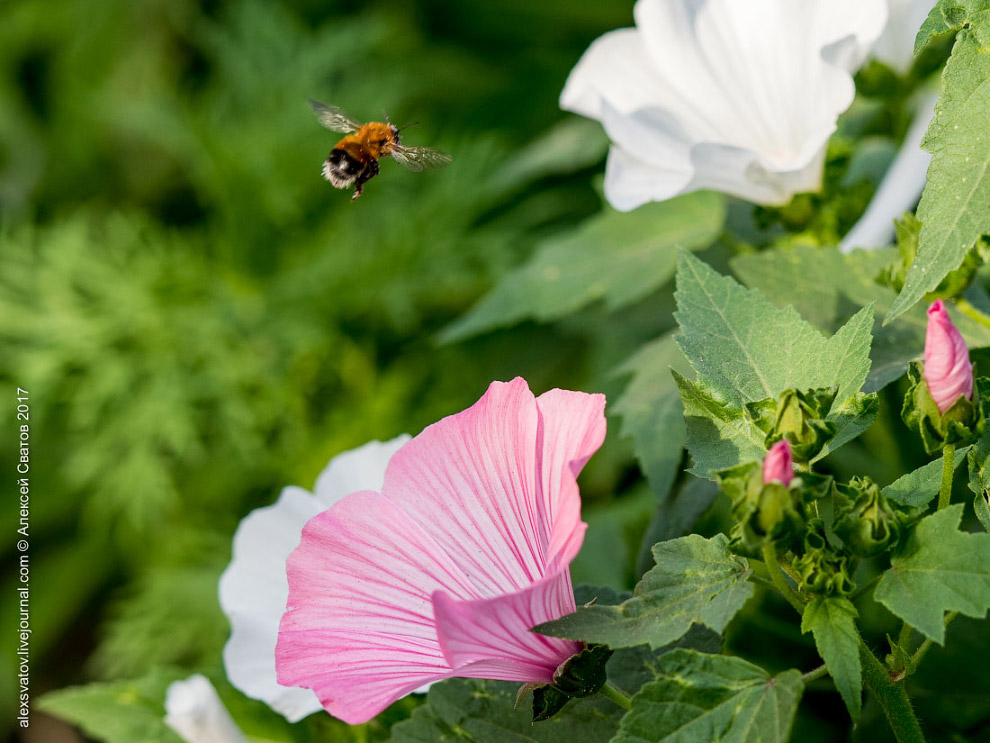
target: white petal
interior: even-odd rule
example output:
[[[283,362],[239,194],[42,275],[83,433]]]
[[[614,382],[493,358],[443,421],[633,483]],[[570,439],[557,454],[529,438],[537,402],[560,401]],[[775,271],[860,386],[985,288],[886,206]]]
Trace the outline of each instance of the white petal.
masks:
[[[203,676],[198,674],[181,681],[171,683],[166,691],[165,708],[165,723],[187,743],[246,743],[246,738],[236,725],[220,699],[210,681]]]
[[[856,248],[875,249],[892,244],[895,234],[894,220],[901,217],[903,213],[914,209],[925,186],[931,154],[921,148],[921,143],[934,115],[934,110],[937,94],[930,94],[919,104],[919,111],[909,129],[898,153],[861,218],[845,236],[838,247],[845,254]]]
[[[392,455],[411,439],[411,435],[403,434],[386,442],[372,441],[358,448],[340,453],[331,460],[316,480],[314,494],[321,502],[326,509],[350,493],[366,490],[380,491],[383,485],[385,469]]]
[[[933,7],[935,0],[889,0],[889,19],[886,27],[873,49],[872,55],[901,74],[906,73],[911,67],[914,57],[914,44],[917,33]]]
[[[601,119],[614,145],[606,175],[606,195],[616,208],[628,209],[651,200],[662,200],[696,188],[714,187],[762,204],[784,204],[795,192],[819,188],[825,146],[839,115],[851,102],[855,92],[850,72],[863,59],[886,22],[886,0],[639,0],[634,8],[637,27],[607,34],[593,44],[573,70],[560,100],[563,107]]]
[[[284,567],[288,556],[299,544],[303,527],[309,520],[349,493],[367,489],[379,490],[384,480],[385,469],[391,455],[410,439],[407,434],[387,442],[373,441],[357,449],[341,453],[331,460],[317,480],[315,495],[297,487],[286,487],[273,505],[254,510],[243,519],[234,535],[232,560],[219,581],[219,601],[231,624],[231,635],[222,654],[230,683],[249,697],[262,700],[292,723],[323,708],[312,690],[282,686],[276,682],[275,653],[279,624],[288,599],[288,583]]]

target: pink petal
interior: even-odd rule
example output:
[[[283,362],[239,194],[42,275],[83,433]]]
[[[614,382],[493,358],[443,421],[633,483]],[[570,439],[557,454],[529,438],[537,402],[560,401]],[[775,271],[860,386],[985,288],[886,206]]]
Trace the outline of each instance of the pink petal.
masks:
[[[794,477],[793,460],[790,444],[787,440],[782,440],[775,443],[768,452],[763,463],[763,481],[765,485],[776,480],[785,486],[789,486]]]
[[[965,341],[951,320],[941,299],[929,306],[924,359],[924,377],[932,397],[943,414],[961,395],[972,400],[973,386],[973,373],[968,350]]]
[[[605,436],[604,396],[554,390],[536,400],[523,379],[508,383],[494,383],[476,405],[429,427],[392,456],[381,495],[365,491],[350,495],[306,524],[300,546],[288,559],[289,599],[276,650],[279,683],[312,688],[330,713],[350,723],[366,721],[396,699],[428,682],[457,675],[540,682],[574,652],[575,644],[528,633],[531,627],[575,610],[567,567],[580,547],[585,528],[580,519],[580,500],[575,477]]]
[[[524,380],[518,378],[509,383],[495,382],[473,407],[429,426],[394,456],[387,469],[383,494],[403,507],[425,532],[431,535],[486,598],[521,590],[542,578],[560,562],[569,562],[580,548],[580,500],[574,477],[605,436],[604,396],[560,391],[549,392],[537,401]],[[564,465],[574,459],[576,466]]]
[[[477,596],[461,572],[437,544],[416,525],[402,509],[378,493],[362,492],[349,495],[332,508],[312,519],[304,528],[301,546],[288,558],[289,606],[282,619],[276,651],[279,684],[312,688],[330,714],[353,724],[369,719],[401,696],[427,683],[451,675],[436,636],[431,595],[438,590],[461,596]]]
[[[439,591],[433,594],[433,599],[438,633],[445,657],[457,676],[527,682],[551,682],[555,669],[565,660],[579,651],[583,644],[544,636],[528,631],[534,626],[574,612],[576,608],[569,574],[566,568],[522,591],[489,599],[470,601],[458,601]]]

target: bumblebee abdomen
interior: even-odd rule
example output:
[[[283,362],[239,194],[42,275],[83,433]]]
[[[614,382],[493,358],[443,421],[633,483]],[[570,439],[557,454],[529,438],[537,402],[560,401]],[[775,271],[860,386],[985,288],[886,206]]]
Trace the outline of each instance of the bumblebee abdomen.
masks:
[[[323,166],[322,173],[325,179],[338,188],[344,188],[352,184],[367,168],[367,164],[346,149],[339,147],[334,147]]]

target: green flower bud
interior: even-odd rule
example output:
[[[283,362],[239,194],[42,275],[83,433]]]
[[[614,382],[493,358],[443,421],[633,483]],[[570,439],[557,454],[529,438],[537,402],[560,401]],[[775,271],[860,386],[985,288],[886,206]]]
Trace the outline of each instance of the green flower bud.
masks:
[[[883,496],[878,485],[868,478],[855,478],[847,485],[836,485],[837,498],[834,531],[851,554],[863,558],[873,557],[898,546],[908,527],[920,516],[918,511],[891,501]]]
[[[835,423],[825,420],[837,395],[837,388],[832,387],[804,391],[786,390],[780,394],[776,400],[768,399],[748,404],[747,409],[756,426],[766,434],[765,444],[768,448],[779,440],[786,439],[790,444],[794,458],[799,461],[807,462],[819,453],[825,445],[836,433]]]
[[[855,589],[855,584],[849,573],[848,559],[844,556],[837,555],[829,546],[821,519],[810,519],[803,544],[803,553],[794,560],[793,565],[799,576],[799,589],[804,592],[825,596],[846,596]]]

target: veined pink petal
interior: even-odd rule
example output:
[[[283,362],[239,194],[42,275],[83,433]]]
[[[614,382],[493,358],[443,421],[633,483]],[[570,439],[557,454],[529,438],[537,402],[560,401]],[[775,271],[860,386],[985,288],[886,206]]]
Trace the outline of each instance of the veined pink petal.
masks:
[[[605,437],[604,396],[554,390],[536,399],[521,378],[509,383],[493,383],[475,406],[430,426],[391,457],[381,495],[368,491],[351,494],[306,524],[300,546],[288,559],[289,599],[275,650],[280,684],[312,688],[330,713],[350,723],[366,721],[399,697],[427,682],[458,675],[536,682],[549,680],[554,668],[575,652],[575,644],[529,633],[531,627],[575,610],[567,566],[579,549],[584,533],[576,475]]]
[[[961,396],[972,399],[973,389],[973,374],[968,349],[964,340],[950,318],[942,300],[938,300],[929,307],[924,358],[924,377],[930,393],[942,414]]]
[[[790,445],[787,440],[782,440],[775,443],[768,452],[763,462],[763,483],[767,484],[777,481],[785,486],[789,486],[794,477],[793,460]]]
[[[566,568],[519,592],[482,600],[457,601],[440,591],[434,593],[433,600],[439,638],[445,657],[457,676],[529,682],[550,682],[557,667],[565,659],[580,651],[582,643],[543,636],[529,631],[532,627],[573,612],[576,608],[569,573]]]

